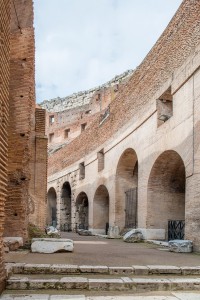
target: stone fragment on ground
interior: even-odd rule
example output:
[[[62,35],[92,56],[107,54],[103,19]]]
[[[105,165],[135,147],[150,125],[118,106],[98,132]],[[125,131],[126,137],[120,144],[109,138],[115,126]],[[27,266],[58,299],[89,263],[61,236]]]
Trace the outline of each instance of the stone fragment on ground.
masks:
[[[64,239],[46,238],[34,238],[33,240],[32,238],[31,251],[34,253],[45,253],[50,254],[48,253],[65,252],[73,252],[74,248],[74,244],[72,240],[68,239]]]
[[[144,240],[141,230],[137,229],[133,229],[129,231],[123,236],[124,243],[125,242],[132,243],[140,242]]]
[[[120,228],[117,226],[110,226],[108,232],[108,238],[115,239],[121,238],[120,232]]]
[[[169,249],[171,252],[184,253],[188,253],[192,252],[193,248],[193,244],[192,241],[188,240],[172,240],[170,241],[169,242]]]
[[[19,247],[23,246],[23,241],[22,237],[4,237],[3,240],[4,248],[5,248],[4,250],[5,252],[14,251],[18,249]]]
[[[78,229],[77,232],[79,235],[84,236],[92,236],[92,232],[88,230],[80,229]]]
[[[46,227],[45,232],[46,230],[47,235],[58,235],[59,233],[58,229],[52,226],[48,226],[50,227]]]

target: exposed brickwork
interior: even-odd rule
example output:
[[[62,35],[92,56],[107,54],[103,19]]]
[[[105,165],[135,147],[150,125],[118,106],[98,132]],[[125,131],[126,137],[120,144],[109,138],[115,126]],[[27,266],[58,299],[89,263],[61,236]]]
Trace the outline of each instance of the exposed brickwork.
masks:
[[[21,236],[25,239],[27,237],[28,209],[27,205],[29,194],[30,169],[31,145],[31,133],[33,118],[33,110],[35,105],[34,84],[34,37],[33,24],[32,1],[26,1],[26,11],[23,18],[24,8],[21,1],[19,0],[14,2],[15,6],[12,2],[11,9],[12,23],[10,40],[11,44],[10,69],[11,74],[10,81],[10,105],[9,112],[10,116],[9,129],[9,140],[8,173],[9,177],[8,190],[8,196],[5,207],[6,211],[5,230],[4,234],[8,236]],[[22,20],[27,18],[26,12],[31,16],[29,20]],[[16,24],[17,20],[19,20],[19,24]]]
[[[29,196],[29,221],[34,224],[35,224],[42,229],[44,229],[46,222],[46,215],[47,205],[46,201],[47,179],[47,139],[45,135],[45,122],[46,118],[45,114],[45,110],[40,108],[36,108],[35,113],[35,131],[32,132],[33,138],[32,152],[33,152],[31,163],[31,182]]]
[[[35,85],[34,70],[35,56],[33,20],[33,5],[32,0],[5,0],[0,2],[0,104],[0,198],[0,292],[4,284],[5,274],[3,262],[3,249],[2,236],[18,236],[27,239],[27,232],[28,222],[31,218],[34,223],[44,228],[46,217],[46,186],[47,164],[47,140],[45,136],[45,111],[37,108],[35,114]]]
[[[131,70],[126,72],[121,75],[115,77],[114,79],[103,85],[94,89],[74,94],[65,98],[58,98],[47,101],[45,101],[40,105],[48,110],[46,122],[46,133],[49,138],[49,153],[55,152],[66,144],[68,144],[81,134],[84,124],[86,124],[85,129],[96,119],[96,114],[100,112],[103,114],[105,110],[108,106],[116,97],[119,92],[130,78],[134,71]],[[68,135],[65,134],[66,130],[68,130]]]
[[[98,118],[77,138],[71,143],[52,155],[49,159],[49,174],[52,174],[66,167],[85,156],[93,150],[97,148],[112,136],[127,122],[133,117],[140,119],[150,107],[150,100],[157,91],[170,77],[176,68],[180,66],[193,50],[196,45],[200,42],[200,21],[199,17],[200,13],[200,2],[197,0],[185,0],[165,31],[139,67],[137,68],[132,77],[119,93],[115,100],[110,105],[110,117],[99,128],[99,122]]]
[[[4,268],[3,255],[3,243],[2,239],[4,222],[4,213],[5,199],[7,192],[6,188],[7,184],[7,171],[8,149],[8,133],[7,135],[8,127],[8,116],[9,94],[9,49],[10,19],[10,0],[0,1],[0,62],[1,60],[0,67],[0,188],[0,249],[0,294],[4,286],[5,272]]]

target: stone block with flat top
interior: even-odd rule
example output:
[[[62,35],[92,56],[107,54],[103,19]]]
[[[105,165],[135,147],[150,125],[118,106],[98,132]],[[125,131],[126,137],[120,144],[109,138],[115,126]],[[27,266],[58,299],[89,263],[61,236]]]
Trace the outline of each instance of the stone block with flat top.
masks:
[[[32,252],[39,253],[47,253],[66,252],[73,252],[74,246],[73,240],[68,239],[64,239],[46,238],[34,238],[33,240],[32,238],[31,250]]]

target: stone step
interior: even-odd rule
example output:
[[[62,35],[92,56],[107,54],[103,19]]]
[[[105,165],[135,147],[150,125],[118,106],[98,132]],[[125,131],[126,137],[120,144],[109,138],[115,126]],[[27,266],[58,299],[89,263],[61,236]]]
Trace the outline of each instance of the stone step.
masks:
[[[8,263],[6,266],[8,275],[13,274],[64,274],[68,275],[69,274],[90,274],[90,273],[94,274],[123,275],[134,275],[138,276],[149,275],[164,275],[162,274],[169,275],[200,275],[200,266],[191,267],[187,266],[181,267],[174,266],[156,265],[151,265],[143,266],[135,265],[127,267],[122,267],[114,266],[110,267],[106,266],[89,266],[84,265],[80,266],[76,265],[52,264],[53,265],[47,264],[37,264],[13,263]]]
[[[162,291],[195,290],[200,291],[200,278],[171,277],[159,278],[160,277],[154,278],[131,277],[109,278],[90,278],[78,276],[67,277],[47,278],[39,279],[41,278],[21,277],[12,277],[7,280],[7,290],[47,290],[51,289],[64,290],[71,290],[69,289],[77,290],[104,291],[131,291],[135,293],[154,291]]]
[[[200,298],[200,292],[189,292],[185,293],[181,292],[174,292],[169,295],[164,294],[162,295],[123,295],[113,296],[115,295],[109,296],[106,295],[102,296],[98,296],[76,295],[62,295],[40,294],[20,294],[22,295],[16,294],[5,294],[1,296],[0,297],[1,300],[55,300],[134,300],[187,300],[199,300]]]

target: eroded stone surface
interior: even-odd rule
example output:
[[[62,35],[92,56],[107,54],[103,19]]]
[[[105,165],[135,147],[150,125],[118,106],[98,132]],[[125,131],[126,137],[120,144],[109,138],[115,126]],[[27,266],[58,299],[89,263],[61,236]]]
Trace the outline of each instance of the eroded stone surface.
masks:
[[[149,268],[149,274],[181,274],[181,269],[179,267],[173,266],[157,265],[150,265],[146,266]]]
[[[123,237],[124,242],[132,243],[139,242],[143,241],[144,238],[143,237],[141,230],[137,229],[131,229],[133,230],[128,231]]]
[[[74,244],[72,240],[66,239],[32,239],[31,250],[32,252],[43,253],[47,253],[64,252],[73,252],[74,246]]]
[[[192,241],[188,240],[172,240],[170,241],[169,242],[169,250],[172,252],[184,253],[188,253],[192,252],[193,248],[193,244]]]
[[[79,267],[81,272],[86,273],[108,273],[108,267],[106,266],[90,266],[84,265]]]
[[[128,274],[132,274],[134,273],[134,269],[131,267],[109,267],[109,274],[114,274],[112,275],[117,274],[121,274],[119,275]]]
[[[108,237],[111,238],[115,239],[116,238],[121,238],[120,231],[120,230],[119,226],[110,226],[108,232]]]
[[[16,250],[21,246],[23,246],[23,238],[21,237],[4,237],[3,239],[3,243],[6,250],[7,247],[10,251],[14,251]]]

